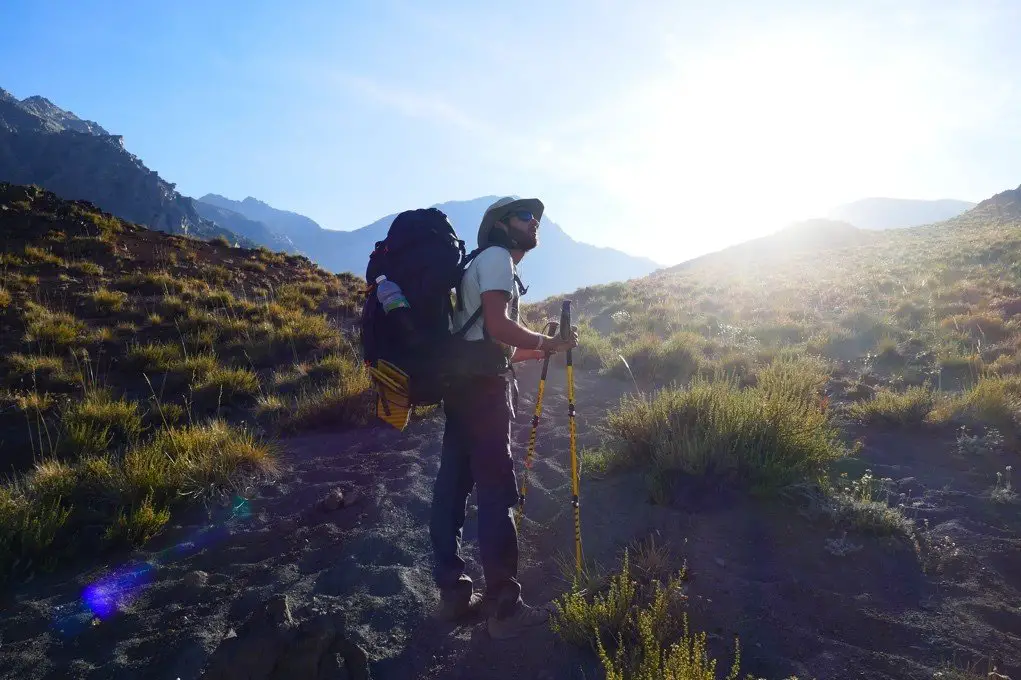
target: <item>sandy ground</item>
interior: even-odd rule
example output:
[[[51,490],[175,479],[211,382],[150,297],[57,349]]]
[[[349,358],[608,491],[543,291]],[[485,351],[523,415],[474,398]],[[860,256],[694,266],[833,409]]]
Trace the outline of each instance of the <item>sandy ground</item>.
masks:
[[[491,641],[482,622],[457,627],[437,624],[427,617],[435,602],[427,527],[433,479],[438,465],[442,416],[414,423],[403,433],[381,428],[349,432],[325,431],[284,441],[285,474],[229,503],[185,516],[150,547],[107,564],[79,565],[20,586],[0,598],[0,677],[13,679],[267,677],[226,655],[247,639],[257,651],[266,647],[251,630],[275,597],[287,596],[286,629],[329,619],[331,627],[311,653],[313,633],[292,647],[325,659],[341,638],[364,651],[372,678],[472,679],[601,678],[590,652],[571,648],[543,629],[511,641]],[[692,625],[708,631],[714,650],[726,652],[735,633],[742,639],[743,672],[771,678],[930,678],[943,660],[974,661],[992,658],[1003,673],[1021,678],[1021,506],[991,503],[985,496],[998,470],[1018,455],[964,459],[953,451],[954,434],[869,433],[858,466],[892,478],[912,502],[917,520],[929,519],[933,537],[946,537],[946,547],[925,573],[916,552],[903,542],[848,535],[854,551],[841,556],[827,549],[827,540],[843,538],[842,533],[782,502],[757,501],[729,490],[681,486],[670,506],[651,505],[640,473],[583,478],[581,500],[585,557],[611,564],[626,544],[655,533],[689,569]],[[573,553],[566,399],[563,368],[551,367],[521,542],[523,595],[531,603],[546,603],[567,588],[555,557]],[[598,421],[632,385],[579,371],[576,375],[579,449],[599,444]],[[514,433],[518,465],[524,457],[539,366],[530,364],[519,369],[522,396]],[[319,662],[309,678],[355,678],[360,674],[335,660]],[[471,574],[482,587],[472,515],[464,535]],[[329,511],[316,503],[338,487],[350,504]]]

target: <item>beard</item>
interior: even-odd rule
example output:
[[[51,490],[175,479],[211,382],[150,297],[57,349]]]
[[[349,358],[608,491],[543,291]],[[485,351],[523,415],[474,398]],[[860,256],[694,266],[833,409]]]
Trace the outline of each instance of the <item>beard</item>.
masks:
[[[512,238],[515,248],[519,249],[526,252],[536,248],[538,244],[538,238],[537,234],[516,230]]]

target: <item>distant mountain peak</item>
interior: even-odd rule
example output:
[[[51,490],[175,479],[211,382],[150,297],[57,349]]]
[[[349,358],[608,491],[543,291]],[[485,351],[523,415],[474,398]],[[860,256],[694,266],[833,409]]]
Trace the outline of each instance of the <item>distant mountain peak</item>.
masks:
[[[601,248],[574,240],[544,213],[541,241],[543,245],[521,263],[522,277],[535,299],[600,283],[644,276],[660,266],[648,258],[636,257],[611,248]],[[384,238],[395,216],[403,210],[424,206],[404,206],[370,224],[348,231],[325,229],[309,218],[294,212],[277,209],[253,197],[248,197],[242,201],[233,201],[216,194],[206,194],[199,201],[239,213],[250,220],[260,221],[276,233],[287,237],[321,267],[334,272],[353,272],[361,275],[376,242]],[[468,242],[469,248],[474,248],[477,229],[484,212],[499,196],[493,195],[464,200],[445,201],[431,204],[447,215],[458,234]]]
[[[33,130],[48,132],[58,132],[66,130],[79,133],[107,137],[113,136],[97,123],[82,119],[73,113],[59,107],[47,98],[37,95],[30,96],[20,101],[8,92],[0,89],[0,102],[7,107],[16,109],[15,116],[5,116],[0,111],[0,118],[10,118],[5,127],[18,129],[23,132]]]

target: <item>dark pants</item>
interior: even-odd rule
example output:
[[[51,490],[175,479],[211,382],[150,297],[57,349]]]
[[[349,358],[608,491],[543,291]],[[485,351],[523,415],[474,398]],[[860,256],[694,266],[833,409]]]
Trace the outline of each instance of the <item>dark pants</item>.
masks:
[[[434,576],[439,589],[457,592],[462,588],[471,593],[471,582],[464,571],[465,563],[460,554],[460,549],[467,502],[473,487],[477,487],[479,549],[486,583],[486,598],[495,604],[497,617],[509,615],[519,605],[521,588],[517,578],[518,557],[517,534],[513,513],[518,494],[511,453],[511,423],[514,413],[511,380],[500,377],[461,379],[444,397],[445,425],[441,461],[434,488],[430,529],[435,561]]]

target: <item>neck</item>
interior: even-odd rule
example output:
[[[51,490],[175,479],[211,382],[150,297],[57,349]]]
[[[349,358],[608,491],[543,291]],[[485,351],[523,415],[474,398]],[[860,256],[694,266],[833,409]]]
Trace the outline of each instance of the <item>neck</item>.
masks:
[[[515,264],[519,264],[525,255],[525,251],[516,249],[512,249],[508,252],[510,252],[512,259]]]

